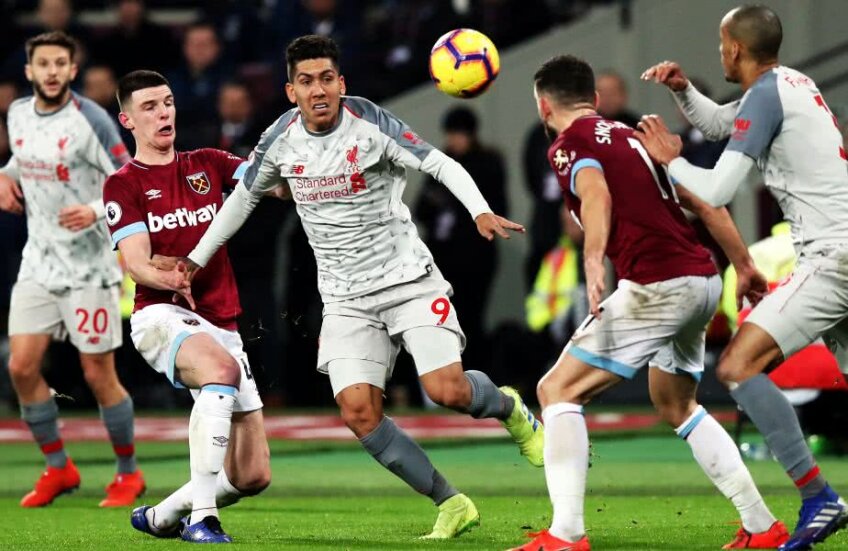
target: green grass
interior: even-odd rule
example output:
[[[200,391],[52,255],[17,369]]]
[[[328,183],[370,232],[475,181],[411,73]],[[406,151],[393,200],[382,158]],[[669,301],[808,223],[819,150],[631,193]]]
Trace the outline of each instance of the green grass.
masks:
[[[473,442],[426,445],[432,459],[452,483],[474,499],[482,515],[482,527],[450,542],[420,542],[415,538],[429,530],[437,513],[427,499],[416,495],[354,445],[274,442],[272,446],[273,484],[264,494],[222,511],[223,524],[241,549],[358,550],[492,550],[505,549],[523,542],[525,532],[547,527],[551,515],[542,471],[525,464],[512,445],[502,442]],[[585,517],[593,548],[600,550],[717,550],[733,536],[736,516],[732,506],[716,493],[692,459],[687,446],[673,437],[647,437],[595,440]],[[38,510],[24,510],[17,505],[40,471],[41,457],[33,444],[3,444],[0,448],[0,549],[91,549],[119,551],[131,546],[152,549],[186,548],[184,542],[153,539],[130,529],[129,510],[100,510],[96,505],[113,473],[113,463],[106,443],[69,443],[69,449],[81,471],[84,485],[76,494],[59,498],[51,507]],[[149,489],[143,502],[154,503],[189,477],[186,444],[138,443],[138,451]],[[797,513],[797,494],[776,463],[769,461],[749,464],[772,510],[792,527]],[[848,491],[848,461],[824,460],[820,464],[834,485]],[[848,549],[848,533],[841,533],[816,550]]]

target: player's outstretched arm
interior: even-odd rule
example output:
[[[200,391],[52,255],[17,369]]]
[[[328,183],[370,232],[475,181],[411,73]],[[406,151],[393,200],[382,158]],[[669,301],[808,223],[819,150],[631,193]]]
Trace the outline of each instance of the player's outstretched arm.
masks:
[[[677,182],[685,184],[689,191],[713,207],[724,206],[730,202],[738,189],[744,183],[755,183],[758,177],[758,172],[755,161],[748,156],[737,151],[725,150],[713,169],[704,169],[695,166],[679,156],[682,146],[680,138],[670,132],[661,117],[653,115],[643,117],[634,135],[642,144],[652,159],[667,166],[671,177]]]
[[[586,167],[579,171],[575,177],[575,191],[581,202],[581,216],[584,232],[584,267],[591,313],[597,318],[601,317],[600,305],[605,288],[605,276],[604,257],[609,237],[611,221],[612,200],[602,171],[593,167]]]
[[[766,278],[758,271],[738,230],[725,207],[716,208],[699,199],[682,185],[678,183],[676,190],[681,206],[697,215],[703,222],[707,229],[722,249],[732,264],[738,277],[737,281],[736,298],[737,309],[742,309],[742,298],[747,298],[752,305],[756,305],[768,292],[768,284]]]
[[[118,246],[130,276],[137,284],[156,289],[173,291],[179,296],[186,300],[191,308],[195,310],[195,303],[191,293],[190,279],[185,263],[175,262],[171,270],[158,269],[151,264],[151,244],[148,232],[139,232],[125,237],[118,242]]]
[[[732,132],[734,120],[739,103],[735,102],[719,105],[698,91],[686,76],[679,64],[672,61],[664,61],[647,69],[641,76],[642,80],[655,82],[666,86],[672,91],[674,99],[690,123],[701,131],[707,139],[714,141],[724,139]]]
[[[198,266],[204,267],[219,248],[242,226],[249,215],[255,208],[262,196],[263,191],[252,192],[241,181],[236,187],[194,249],[189,253],[188,258]]]

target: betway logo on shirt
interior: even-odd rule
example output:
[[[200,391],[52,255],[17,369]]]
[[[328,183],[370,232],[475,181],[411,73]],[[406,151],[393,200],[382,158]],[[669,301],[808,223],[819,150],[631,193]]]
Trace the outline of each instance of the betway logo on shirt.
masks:
[[[216,216],[218,208],[216,204],[210,204],[193,211],[186,208],[178,208],[173,212],[160,216],[148,212],[148,232],[155,233],[167,229],[174,229],[181,227],[197,226],[199,224],[211,222]]]

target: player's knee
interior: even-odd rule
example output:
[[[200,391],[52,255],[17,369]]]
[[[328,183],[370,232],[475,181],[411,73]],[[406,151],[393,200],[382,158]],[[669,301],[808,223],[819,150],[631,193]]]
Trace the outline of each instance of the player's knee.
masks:
[[[739,381],[742,377],[744,372],[744,364],[736,354],[729,347],[722,355],[716,370],[716,375],[719,381],[726,386]]]
[[[470,385],[465,377],[461,377],[458,379],[454,379],[443,381],[426,389],[427,394],[433,402],[447,408],[456,409],[463,409],[469,406],[471,399],[471,392]]]
[[[587,401],[579,389],[570,385],[559,379],[554,370],[551,370],[546,376],[541,379],[537,385],[537,398],[542,408],[554,403],[565,402],[582,404]]]
[[[266,464],[262,469],[258,469],[243,481],[239,481],[239,485],[237,487],[244,495],[251,496],[257,495],[265,490],[271,483],[271,472],[270,465]]]
[[[354,404],[342,404],[340,409],[342,418],[348,428],[358,437],[362,437],[368,434],[377,427],[382,417],[381,412],[376,411],[374,407],[368,403],[358,403]]]
[[[236,360],[228,354],[217,355],[210,360],[206,369],[207,374],[206,378],[208,382],[204,384],[217,384],[231,386],[238,388],[240,383],[241,368]]]
[[[686,420],[697,405],[695,402],[665,399],[655,399],[651,397],[656,410],[665,422],[674,427],[678,427]]]
[[[26,358],[26,357],[13,354],[9,357],[8,367],[11,379],[17,381],[21,381],[38,378],[40,372],[40,365],[36,362]]]

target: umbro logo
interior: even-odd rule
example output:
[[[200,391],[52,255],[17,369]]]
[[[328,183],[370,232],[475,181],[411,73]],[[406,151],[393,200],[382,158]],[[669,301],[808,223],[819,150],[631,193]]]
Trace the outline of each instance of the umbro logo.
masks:
[[[147,191],[145,193],[149,200],[160,198],[162,197],[162,193],[161,190],[157,189],[151,189]]]
[[[212,437],[214,446],[222,447],[226,447],[229,441],[228,437],[222,436],[214,436],[216,437]]]

